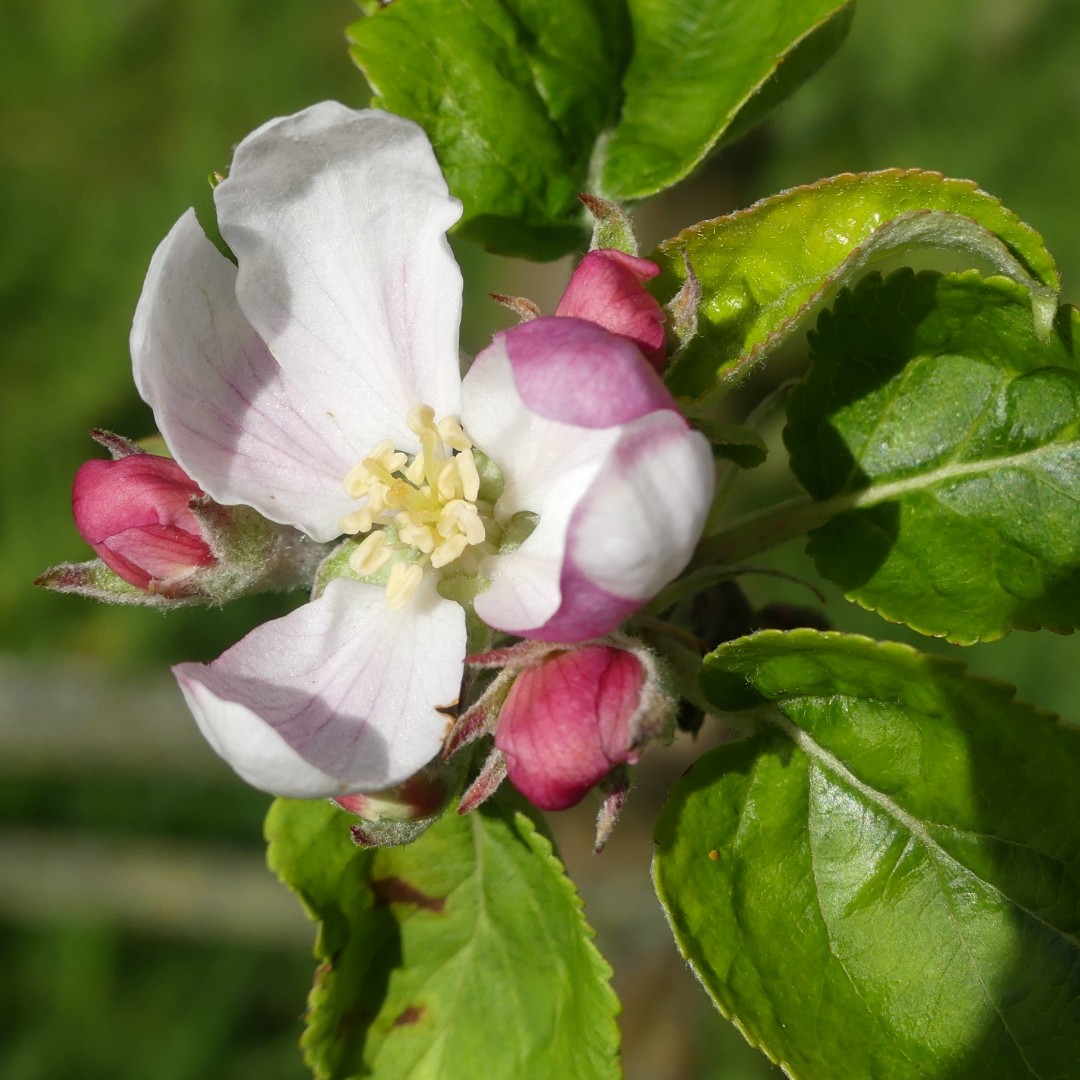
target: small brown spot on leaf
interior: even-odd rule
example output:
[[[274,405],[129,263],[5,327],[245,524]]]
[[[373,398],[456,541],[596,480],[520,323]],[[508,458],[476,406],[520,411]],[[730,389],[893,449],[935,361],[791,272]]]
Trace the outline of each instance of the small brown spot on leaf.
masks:
[[[409,1005],[394,1021],[394,1027],[399,1027],[412,1025],[418,1023],[424,1016],[426,1011],[423,1006],[415,1005]]]
[[[719,854],[717,850],[714,849],[709,851],[708,858],[712,861],[718,861],[719,857]]]
[[[408,903],[436,913],[441,913],[445,905],[445,897],[431,897],[399,877],[390,877],[372,881],[372,887],[379,901],[385,904],[396,903]]]

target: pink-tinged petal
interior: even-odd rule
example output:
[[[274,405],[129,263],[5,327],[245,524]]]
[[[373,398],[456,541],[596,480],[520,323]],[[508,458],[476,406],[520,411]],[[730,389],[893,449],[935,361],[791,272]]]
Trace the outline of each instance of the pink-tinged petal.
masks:
[[[660,268],[654,263],[613,249],[599,249],[587,253],[576,268],[556,308],[555,315],[580,318],[597,324],[615,334],[628,338],[635,343],[657,371],[662,370],[665,360],[665,316],[660,304],[644,287],[643,283],[657,276]]]
[[[646,679],[645,667],[633,653],[603,644],[558,653],[518,675],[500,712],[494,746],[504,754],[510,782],[535,805],[546,810],[562,810],[574,805],[616,766],[637,760],[637,738],[631,722],[638,709]]]
[[[463,383],[463,424],[472,439],[500,466],[507,484],[495,510],[503,520],[524,509],[540,516],[536,529],[518,549],[492,558],[484,569],[493,582],[476,600],[476,611],[489,625],[514,634],[557,642],[583,641],[614,629],[687,564],[702,528],[715,482],[712,459],[705,437],[692,431],[636,348],[597,327],[575,320],[543,319],[501,335],[479,357]],[[596,342],[616,359],[615,364],[591,366],[594,380],[608,394],[593,399],[591,386],[574,384],[566,402],[542,384],[543,336],[522,353],[508,339],[524,330],[551,322],[567,326],[574,339]],[[554,351],[553,367],[572,371],[572,349]],[[581,426],[564,420],[565,415],[593,422]],[[617,358],[631,355],[633,365]]]
[[[496,506],[496,515],[505,520],[524,510],[540,515],[535,530],[518,549],[492,559],[484,569],[493,584],[476,599],[476,612],[490,625],[516,633],[515,627],[539,626],[552,617],[561,602],[560,579],[570,521],[575,506],[592,484],[619,437],[620,428],[585,428],[547,418],[526,406],[514,380],[514,371],[499,338],[479,355],[463,382],[462,424],[472,440],[501,468],[505,486]],[[639,355],[637,364],[645,366]]]
[[[566,532],[559,577],[559,604],[545,620],[531,625],[504,626],[505,615],[518,619],[520,614],[512,609],[477,611],[498,628],[541,641],[576,642],[607,634],[620,625],[687,565],[702,532],[714,489],[714,465],[708,442],[700,433],[692,431],[680,415],[662,411],[626,426],[593,482],[574,505]]]
[[[341,424],[367,449],[386,437],[406,452],[416,448],[416,438],[404,423],[407,411],[419,402],[433,406],[438,416],[459,414],[460,405],[459,328],[462,280],[444,233],[460,217],[461,203],[451,197],[425,133],[414,123],[381,111],[355,111],[328,101],[294,115],[266,123],[238,144],[228,178],[214,190],[220,229],[239,262],[237,293],[240,306],[288,375],[326,409],[340,413]]]
[[[187,575],[193,570],[216,562],[198,521],[189,508],[191,500],[204,494],[173,459],[140,453],[114,460],[91,459],[78,469],[73,484],[73,513],[77,529],[105,564],[128,583],[147,590],[154,583],[168,583]]]
[[[388,609],[383,588],[349,579],[335,579],[318,599],[277,620],[258,627],[210,665],[183,664],[173,668],[189,706],[209,743],[243,778],[261,790],[294,797],[321,797],[387,789],[404,781],[437,755],[449,719],[441,711],[457,704],[465,649],[464,611],[456,604],[438,597],[430,574],[404,609]]]
[[[338,520],[356,507],[342,489],[343,476],[372,445],[354,442],[333,411],[316,404],[279,366],[241,312],[235,298],[236,268],[211,245],[190,210],[180,219],[154,254],[135,317],[131,341],[136,386],[153,410],[160,431],[182,467],[219,503],[251,505],[272,521],[297,526],[322,543],[339,535]]]
[[[202,491],[173,459],[149,454],[138,454],[115,460],[93,459],[84,463],[77,472],[73,484],[73,511],[78,531],[90,543],[100,543],[117,533],[132,528],[155,525],[176,526],[196,535],[201,532],[198,520],[189,508],[191,500],[203,495]]]
[[[541,317],[495,335],[493,342],[479,354],[472,368],[500,362],[504,356],[509,362],[517,390],[527,409],[545,418],[587,428],[604,428],[627,423],[656,410],[677,408],[668,390],[635,345],[591,322],[575,318]]]

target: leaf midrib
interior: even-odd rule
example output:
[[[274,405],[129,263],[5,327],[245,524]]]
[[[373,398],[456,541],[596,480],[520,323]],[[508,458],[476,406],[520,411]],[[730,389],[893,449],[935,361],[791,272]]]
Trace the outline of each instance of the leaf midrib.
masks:
[[[842,761],[816,741],[810,734],[786,717],[777,706],[759,713],[760,720],[777,728],[793,742],[814,763],[852,787],[857,792],[880,809],[899,825],[907,830],[937,860],[951,864],[978,881],[1008,904],[1074,947],[1080,949],[1080,940],[1050,923],[1017,901],[996,884],[979,875],[976,871],[941,846],[920,819],[905,810],[892,799],[855,775]]]

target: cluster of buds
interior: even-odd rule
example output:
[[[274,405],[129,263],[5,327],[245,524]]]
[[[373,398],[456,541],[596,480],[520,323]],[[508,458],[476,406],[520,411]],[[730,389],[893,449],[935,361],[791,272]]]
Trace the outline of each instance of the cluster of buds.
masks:
[[[112,603],[133,604],[165,608],[194,603],[222,603],[248,593],[280,590],[308,584],[326,551],[292,528],[274,524],[246,506],[225,507],[211,500],[171,457],[148,452],[145,447],[109,432],[93,431],[91,436],[112,453],[111,459],[94,459],[82,464],[73,481],[72,504],[76,528],[98,557],[87,562],[62,564],[45,572],[35,583],[52,590],[79,594]]]

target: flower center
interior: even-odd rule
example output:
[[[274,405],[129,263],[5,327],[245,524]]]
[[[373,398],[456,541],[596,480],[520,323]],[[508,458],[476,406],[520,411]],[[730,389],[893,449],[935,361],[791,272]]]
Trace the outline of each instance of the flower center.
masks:
[[[391,608],[402,608],[421,582],[426,565],[438,569],[458,560],[467,549],[483,543],[492,522],[490,506],[478,501],[480,481],[471,443],[457,419],[448,416],[436,424],[434,410],[426,405],[417,405],[408,412],[407,425],[420,439],[421,450],[411,459],[384,439],[348,473],[343,482],[348,495],[364,504],[339,522],[343,534],[368,534],[350,555],[349,566],[362,577],[375,574],[393,561],[386,586],[387,602]]]

